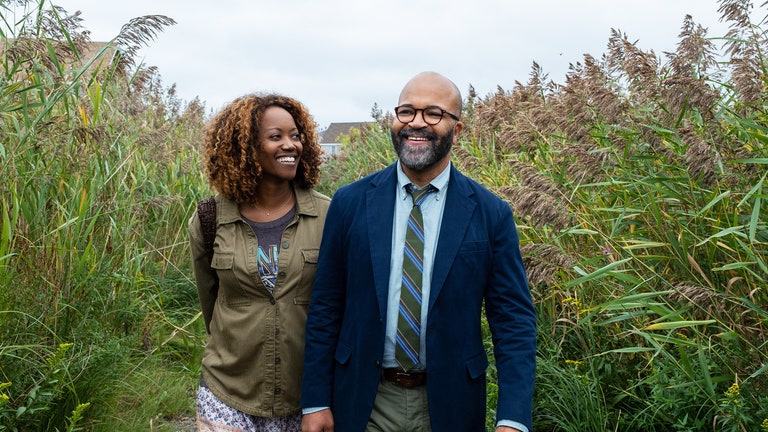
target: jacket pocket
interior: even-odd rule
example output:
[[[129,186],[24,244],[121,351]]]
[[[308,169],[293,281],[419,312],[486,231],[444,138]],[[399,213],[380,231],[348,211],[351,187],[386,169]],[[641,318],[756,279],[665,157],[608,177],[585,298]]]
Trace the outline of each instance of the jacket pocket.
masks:
[[[301,249],[302,261],[302,266],[301,275],[295,297],[294,298],[294,304],[308,306],[310,302],[312,288],[314,281],[317,268],[319,253],[319,249]]]
[[[466,365],[468,374],[471,380],[477,379],[484,376],[489,363],[486,354],[483,352],[467,360]]]
[[[213,257],[211,264],[212,268],[218,271],[232,270],[234,263],[234,253],[216,252]]]
[[[228,252],[215,252],[211,264],[211,268],[215,270],[219,278],[219,286],[218,295],[221,300],[230,306],[238,306],[251,304],[245,293],[238,279],[234,253]]]
[[[336,349],[334,356],[335,361],[341,365],[345,365],[348,362],[352,352],[352,348],[348,345],[342,342],[339,342]]]
[[[487,241],[470,241],[462,243],[459,250],[459,254],[487,253],[489,253],[490,249],[490,243]]]

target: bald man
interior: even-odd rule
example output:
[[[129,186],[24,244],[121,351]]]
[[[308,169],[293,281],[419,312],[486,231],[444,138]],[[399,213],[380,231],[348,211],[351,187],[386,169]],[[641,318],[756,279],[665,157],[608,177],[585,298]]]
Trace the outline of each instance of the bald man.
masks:
[[[460,173],[450,162],[450,152],[462,130],[462,99],[456,84],[436,72],[423,72],[410,79],[401,92],[390,132],[399,160],[385,169],[337,190],[332,200],[325,225],[307,323],[302,398],[303,432],[485,431],[487,359],[481,329],[483,305],[492,334],[498,379],[497,431],[532,431],[532,401],[535,376],[536,318],[519,249],[518,236],[510,206],[482,186]]]

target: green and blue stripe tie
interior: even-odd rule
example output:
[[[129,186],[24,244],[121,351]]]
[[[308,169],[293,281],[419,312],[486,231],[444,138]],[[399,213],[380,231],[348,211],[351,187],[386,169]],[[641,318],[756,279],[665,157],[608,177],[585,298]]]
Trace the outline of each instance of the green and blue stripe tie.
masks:
[[[399,315],[396,339],[395,357],[397,362],[404,371],[410,370],[419,363],[419,356],[421,320],[422,286],[424,239],[423,218],[420,206],[430,193],[438,191],[432,184],[422,189],[417,189],[410,183],[405,187],[414,202],[407,223],[403,264],[402,285],[399,306]]]

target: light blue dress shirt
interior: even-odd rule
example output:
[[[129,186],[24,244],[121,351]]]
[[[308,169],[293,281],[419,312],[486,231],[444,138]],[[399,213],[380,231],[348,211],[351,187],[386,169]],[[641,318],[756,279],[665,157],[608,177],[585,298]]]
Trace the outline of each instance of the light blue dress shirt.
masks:
[[[399,304],[402,281],[402,270],[407,222],[413,205],[412,199],[406,188],[411,182],[403,171],[399,161],[397,165],[397,183],[394,218],[393,222],[392,249],[390,268],[389,287],[383,365],[386,368],[398,367],[395,357],[395,339],[399,314]],[[446,193],[450,176],[450,163],[430,184],[436,188],[438,192],[433,192],[427,195],[421,205],[425,238],[423,260],[421,325],[420,344],[420,364],[415,367],[424,370],[426,362],[426,332],[428,301],[430,293],[431,276],[444,207]]]

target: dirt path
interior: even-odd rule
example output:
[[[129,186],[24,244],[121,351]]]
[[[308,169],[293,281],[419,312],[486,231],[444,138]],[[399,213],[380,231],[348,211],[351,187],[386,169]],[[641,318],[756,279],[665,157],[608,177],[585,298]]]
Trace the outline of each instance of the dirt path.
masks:
[[[181,417],[174,422],[175,426],[175,432],[196,432],[195,417]]]

